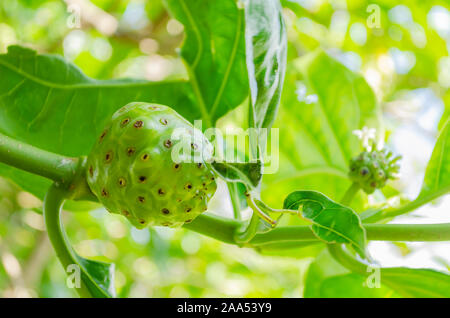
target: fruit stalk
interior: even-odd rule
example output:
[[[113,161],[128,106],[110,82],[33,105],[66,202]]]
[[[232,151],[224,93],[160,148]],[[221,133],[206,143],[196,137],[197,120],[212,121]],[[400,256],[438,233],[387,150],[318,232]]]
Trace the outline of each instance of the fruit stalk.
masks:
[[[358,191],[359,191],[360,187],[357,183],[354,182],[347,190],[341,200],[341,204],[348,206],[351,202],[354,197]]]
[[[53,184],[48,191],[44,200],[44,218],[48,235],[57,256],[65,270],[72,264],[77,264],[76,258],[64,231],[61,219],[61,212],[62,206],[68,194],[67,190],[56,184]],[[77,290],[77,291],[81,297],[91,297],[92,295],[82,282]]]

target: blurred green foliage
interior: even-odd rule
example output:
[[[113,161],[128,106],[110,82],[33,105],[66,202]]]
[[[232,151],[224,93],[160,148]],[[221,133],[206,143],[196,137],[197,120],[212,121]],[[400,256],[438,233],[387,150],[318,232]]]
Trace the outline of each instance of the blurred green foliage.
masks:
[[[298,57],[322,48],[349,68],[364,75],[376,94],[386,120],[386,139],[400,122],[419,116],[414,110],[406,117],[395,105],[424,88],[430,90],[438,102],[447,104],[443,118],[449,115],[450,59],[448,55],[450,44],[450,6],[446,0],[419,1],[311,0],[282,0],[289,39],[288,62],[292,66]],[[98,205],[88,212],[67,213],[65,223],[68,234],[78,253],[83,256],[116,263],[116,285],[119,297],[298,297],[303,295],[304,276],[310,262],[323,248],[320,244],[301,249],[263,253],[279,255],[263,255],[253,250],[227,245],[186,230],[174,230],[162,228],[139,230],[133,228],[120,216],[111,215]],[[170,17],[161,1],[103,0],[81,1],[82,8],[69,1],[2,0],[0,4],[0,53],[4,53],[10,44],[19,44],[31,47],[40,52],[59,54],[72,61],[86,74],[97,79],[131,77],[157,81],[185,77],[186,71],[177,56],[177,50],[183,39],[183,27]],[[65,284],[66,276],[47,240],[41,211],[42,203],[6,180],[0,180],[0,297],[67,297],[77,296]],[[319,190],[333,198],[340,197],[348,183],[340,163],[335,170],[314,160],[290,151],[289,140],[297,140],[295,135],[285,140],[280,159],[280,173],[265,178],[262,197],[275,207],[282,205],[282,195],[299,188]],[[291,116],[298,82],[296,67],[289,67],[280,112],[274,127],[280,127],[280,134],[299,131],[299,124]],[[244,108],[240,107],[224,118],[221,125],[242,126]],[[386,197],[395,196],[398,192],[395,187],[383,192]],[[217,204],[223,206],[226,199],[223,190]],[[365,197],[354,203],[360,208],[364,207]],[[370,16],[378,10],[379,20]],[[299,179],[287,179],[299,172]],[[293,163],[303,161],[298,167]],[[438,127],[432,127],[432,135]],[[396,188],[403,188],[400,182]]]

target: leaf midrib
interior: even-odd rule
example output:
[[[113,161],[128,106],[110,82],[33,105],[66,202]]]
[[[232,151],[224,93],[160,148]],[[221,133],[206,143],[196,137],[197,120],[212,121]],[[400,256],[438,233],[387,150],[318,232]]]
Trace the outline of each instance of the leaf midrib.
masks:
[[[208,112],[207,106],[199,85],[196,73],[196,68],[199,62],[204,49],[202,39],[201,33],[198,26],[184,0],[180,0],[181,8],[186,15],[194,33],[198,44],[197,53],[191,65],[185,60],[189,75],[190,80],[196,96],[198,100],[203,119],[206,121],[208,127],[212,127],[212,119],[214,119],[216,111],[228,82],[232,67],[235,62],[240,39],[243,10],[238,13],[237,30],[234,40],[228,64],[217,94],[210,111]]]
[[[235,35],[235,39],[234,40],[229,62],[223,79],[220,88],[213,105],[211,111],[214,117],[216,110],[217,106],[218,106],[223,94],[225,88],[228,82],[229,77],[231,70],[236,58],[237,50],[240,40],[242,20],[243,11],[241,10],[238,15],[237,27],[237,31]]]
[[[15,66],[0,59],[0,65],[5,67],[27,79],[43,86],[46,86],[50,88],[61,89],[73,89],[96,88],[100,87],[105,88],[123,87],[124,86],[128,87],[151,86],[165,85],[170,84],[187,83],[187,80],[174,80],[159,82],[153,82],[142,80],[132,80],[136,82],[124,82],[127,80],[122,78],[123,82],[112,81],[106,80],[96,80],[87,78],[88,82],[83,83],[71,84],[59,84],[45,80],[30,74]]]

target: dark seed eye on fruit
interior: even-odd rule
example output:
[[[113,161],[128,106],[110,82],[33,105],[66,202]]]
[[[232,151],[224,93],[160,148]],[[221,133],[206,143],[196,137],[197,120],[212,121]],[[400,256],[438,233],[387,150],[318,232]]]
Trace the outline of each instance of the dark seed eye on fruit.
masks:
[[[127,218],[135,227],[142,228],[146,226],[165,226],[178,227],[192,220],[207,209],[207,202],[213,195],[216,189],[213,172],[202,162],[189,161],[185,162],[173,162],[171,154],[175,144],[170,138],[175,129],[180,128],[192,132],[194,127],[168,106],[140,103],[132,103],[120,109],[120,116],[116,113],[101,134],[102,142],[96,143],[91,153],[88,157],[87,168],[88,182],[91,189],[108,211],[120,214]],[[200,142],[190,142],[192,149],[202,151],[201,147],[209,142],[205,139]],[[199,168],[203,172],[199,176]],[[119,127],[114,129],[108,127]]]
[[[162,211],[163,214],[169,214],[170,212],[167,208],[163,208]]]
[[[123,178],[119,178],[119,181],[118,182],[120,187],[124,187],[126,184],[126,180]]]
[[[100,136],[99,141],[100,142],[103,140],[107,133],[107,130],[104,130]]]
[[[139,120],[135,122],[133,126],[136,128],[138,128],[138,129],[142,127],[143,125],[143,121]]]
[[[108,151],[110,152],[107,152],[105,156],[105,160],[107,163],[111,162],[113,155],[112,151]]]
[[[124,119],[121,123],[121,125],[122,127],[128,124],[130,120],[131,119],[128,118]]]
[[[144,183],[147,179],[147,177],[145,176],[140,176],[139,178],[139,182],[142,183]]]
[[[134,154],[135,152],[135,148],[133,147],[129,147],[128,149],[127,147],[127,152],[128,156],[130,156]]]
[[[170,148],[172,145],[172,141],[168,139],[169,140],[165,140],[164,145],[166,148]]]

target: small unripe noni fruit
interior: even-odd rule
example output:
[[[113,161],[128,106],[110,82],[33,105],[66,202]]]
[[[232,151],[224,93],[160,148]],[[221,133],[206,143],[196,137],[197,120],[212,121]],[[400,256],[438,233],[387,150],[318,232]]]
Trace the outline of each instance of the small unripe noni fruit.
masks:
[[[373,150],[371,151],[364,151],[350,161],[349,178],[367,193],[371,194],[377,189],[383,188],[389,179],[395,179],[399,170],[399,166],[397,162],[401,157],[393,157],[392,153],[385,150]]]
[[[142,228],[149,225],[177,227],[189,222],[207,209],[208,202],[216,190],[215,176],[205,163],[212,158],[212,147],[208,140],[186,120],[171,108],[163,105],[143,103],[129,103],[117,111],[100,135],[88,157],[87,166],[87,180],[92,191],[109,212],[125,215],[136,228]],[[187,142],[188,146],[183,148],[179,146]]]

